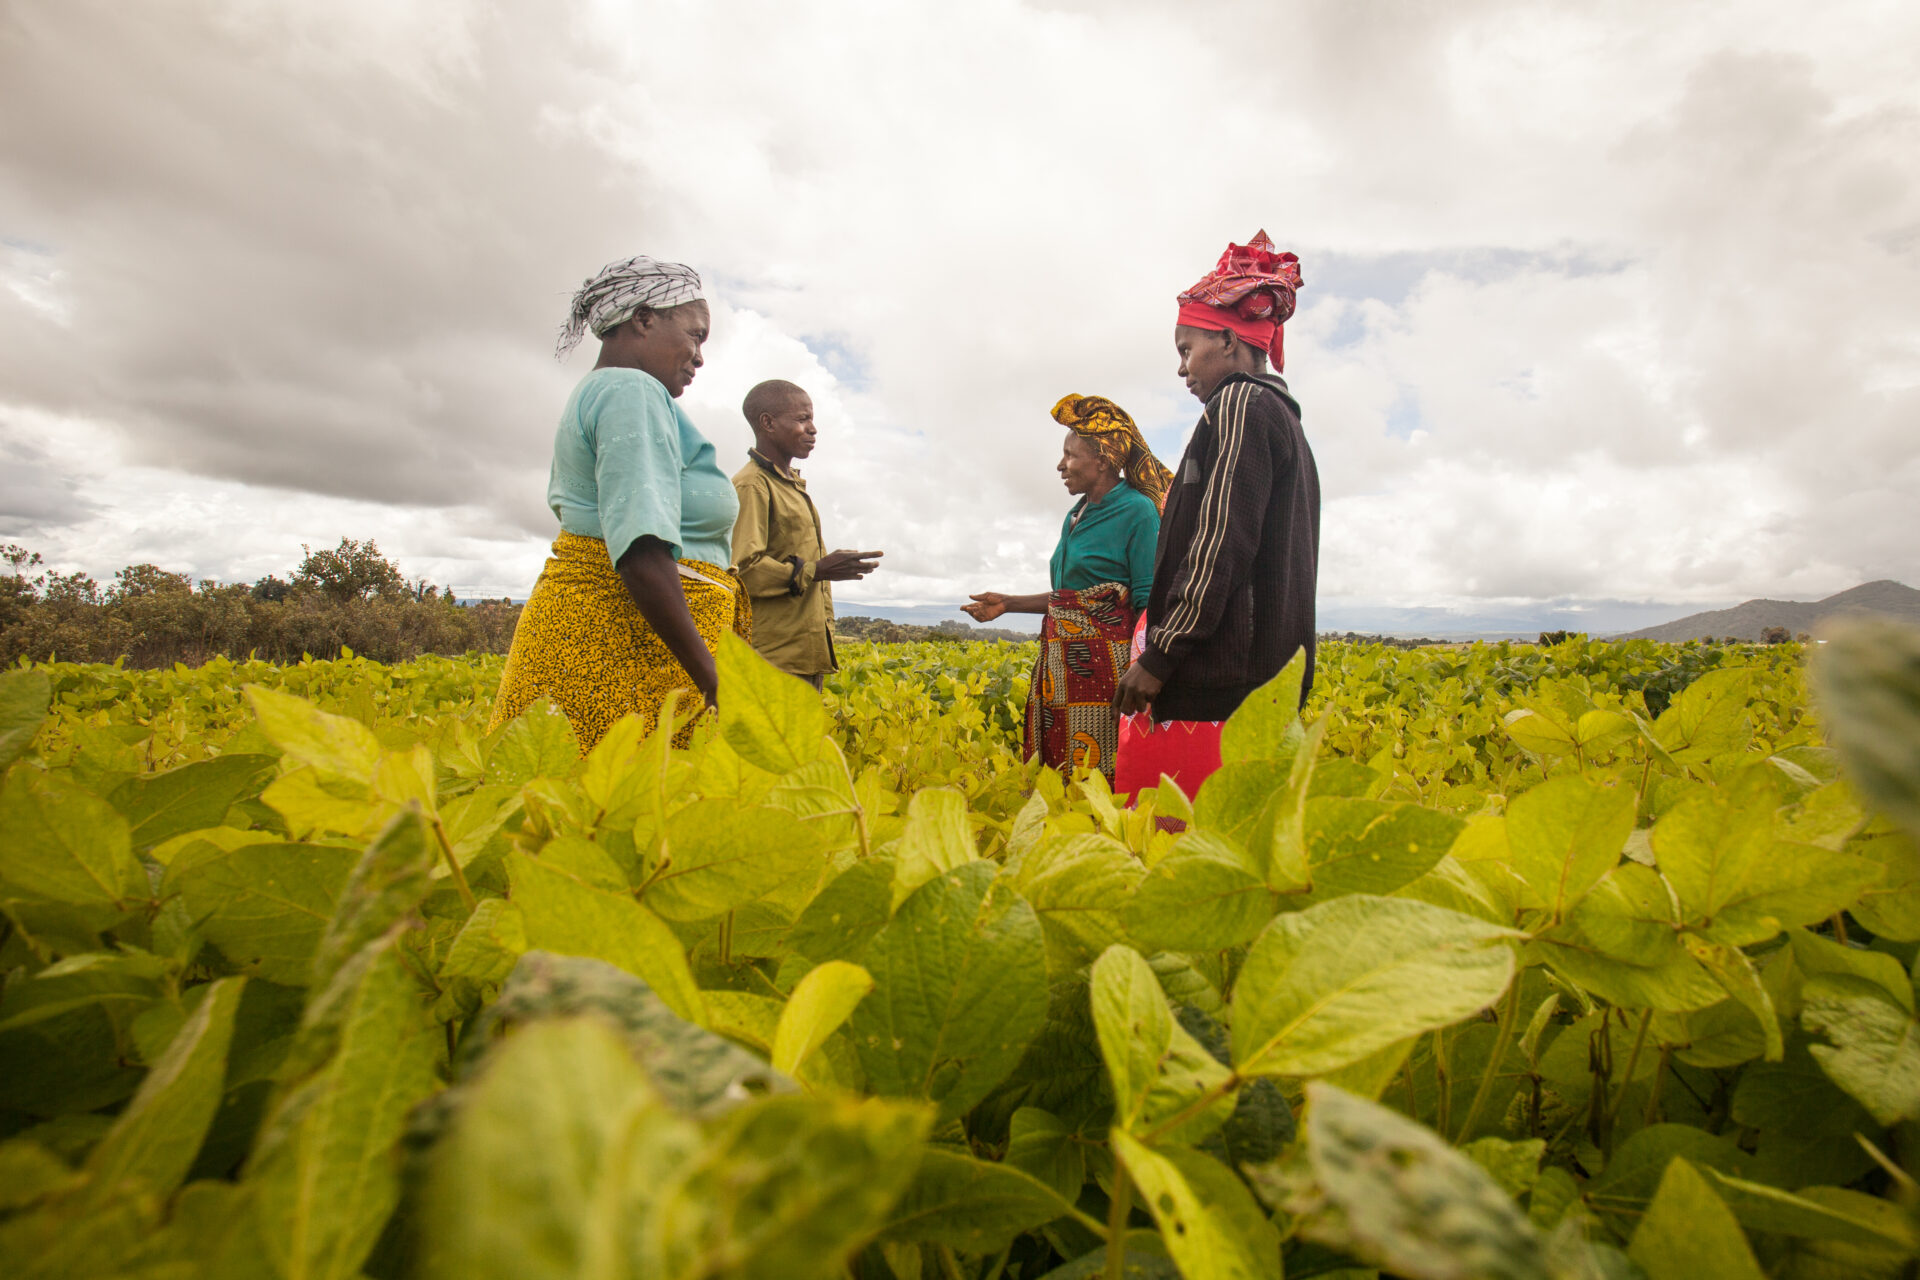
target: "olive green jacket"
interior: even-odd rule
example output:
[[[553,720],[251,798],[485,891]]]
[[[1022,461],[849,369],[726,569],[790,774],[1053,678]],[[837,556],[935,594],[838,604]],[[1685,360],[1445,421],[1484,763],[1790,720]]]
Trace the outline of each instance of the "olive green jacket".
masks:
[[[732,565],[751,597],[753,647],[773,665],[798,676],[814,676],[838,670],[832,639],[833,608],[830,583],[815,579],[816,565],[825,552],[818,513],[797,471],[783,470],[753,449],[747,464],[731,479],[741,506],[732,534]]]

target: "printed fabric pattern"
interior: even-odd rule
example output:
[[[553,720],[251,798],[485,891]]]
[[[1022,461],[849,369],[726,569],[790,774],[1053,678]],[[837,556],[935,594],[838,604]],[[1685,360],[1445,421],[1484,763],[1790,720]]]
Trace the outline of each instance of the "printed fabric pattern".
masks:
[[[697,698],[691,678],[638,610],[609,559],[603,541],[562,531],[518,621],[488,730],[498,729],[543,697],[562,709],[583,752],[588,751],[626,714],[641,715],[651,733],[669,692],[678,688]],[[715,582],[680,578],[690,612],[708,650],[715,650],[726,629],[751,640],[751,613],[745,592],[728,568],[690,559],[678,562]],[[675,745],[686,747],[695,722],[691,721],[676,734]]]
[[[1128,647],[1132,624],[1128,589],[1119,583],[1104,583],[1082,590],[1063,589],[1051,592],[1041,634],[1040,650],[1031,679],[1023,732],[1023,758],[1039,755],[1041,762],[1069,776],[1077,768],[1097,769],[1112,786],[1117,745],[1117,721],[1111,705],[1118,679],[1128,665]]]

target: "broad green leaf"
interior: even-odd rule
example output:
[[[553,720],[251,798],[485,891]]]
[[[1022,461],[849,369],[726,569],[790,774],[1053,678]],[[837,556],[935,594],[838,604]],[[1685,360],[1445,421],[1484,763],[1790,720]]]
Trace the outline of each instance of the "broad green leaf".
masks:
[[[744,807],[726,799],[703,799],[682,807],[669,818],[661,868],[643,892],[646,906],[666,919],[681,921],[709,919],[762,899],[784,903],[791,910],[803,905],[828,867],[817,835],[788,811],[766,806]]]
[[[1915,1010],[1914,985],[1908,971],[1891,955],[1841,944],[1800,929],[1794,929],[1788,935],[1795,966],[1803,976],[1824,976],[1862,979],[1909,1013]]]
[[[1473,1277],[1488,1280],[1538,1280],[1546,1275],[1541,1237],[1509,1193],[1466,1153],[1456,1151],[1432,1131],[1386,1108],[1315,1080],[1307,1085],[1304,1171],[1270,1167],[1255,1171],[1257,1188],[1297,1217],[1301,1236],[1412,1280]],[[1529,1152],[1536,1165],[1539,1148]]]
[[[1174,1023],[1159,981],[1144,959],[1129,947],[1115,946],[1103,953],[1093,967],[1091,979],[1091,1006],[1100,1048],[1115,1097],[1115,1124],[1130,1130],[1142,1116],[1150,1092],[1171,1047]]]
[[[1831,1237],[1802,1237],[1786,1239],[1774,1273],[1786,1280],[1900,1280],[1907,1272],[1915,1247],[1866,1246]],[[1797,1196],[1887,1235],[1913,1231],[1913,1222],[1905,1209],[1890,1200],[1832,1186],[1804,1187]]]
[[[431,886],[430,871],[440,852],[427,820],[411,806],[394,817],[359,857],[341,890],[334,910],[314,950],[310,980],[315,988],[325,988],[348,959],[418,907]]]
[[[1243,854],[1222,837],[1203,830],[1191,830],[1181,837],[1173,852],[1152,866],[1121,910],[1126,934],[1147,950],[1201,950],[1240,945],[1255,937],[1275,912],[1275,894],[1247,866]]]
[[[1234,1064],[1242,1075],[1306,1076],[1337,1069],[1417,1033],[1458,1021],[1497,1001],[1514,974],[1514,953],[1504,942],[1522,935],[1451,911],[1410,900],[1351,895],[1275,919],[1251,946],[1235,988],[1232,1043]]]
[[[1327,723],[1323,718],[1306,731],[1297,753],[1292,757],[1284,783],[1272,794],[1247,832],[1245,845],[1250,867],[1276,892],[1289,892],[1310,888],[1313,882],[1305,831],[1305,820],[1312,778]]]
[[[318,832],[338,832],[356,837],[370,830],[389,807],[375,795],[370,784],[356,779],[327,777],[311,767],[303,766],[278,776],[261,794],[261,801],[283,817],[288,833],[302,838]]]
[[[489,898],[479,902],[450,947],[438,975],[441,981],[462,977],[483,984],[502,983],[528,948],[524,915],[516,904],[505,899]]]
[[[820,696],[805,683],[772,666],[745,641],[730,633],[723,635],[716,653],[718,681],[721,687],[719,719],[721,737],[748,763],[781,775],[815,760],[827,735],[827,717]]]
[[[90,919],[103,921],[152,895],[147,878],[132,851],[126,820],[103,800],[61,776],[24,768],[9,772],[0,793],[0,827],[7,835],[0,847],[0,897],[41,899],[88,909]]]
[[[1085,836],[1052,839],[1035,848],[1022,862],[1014,885],[1035,910],[1047,940],[1051,968],[1062,971],[1082,966],[1128,935],[1121,922],[1121,908],[1144,875],[1140,862],[1122,846],[1107,837]]]
[[[489,782],[518,786],[538,778],[562,779],[571,777],[580,764],[580,749],[571,725],[558,708],[542,698],[528,707],[503,729],[488,754],[486,776]]]
[[[322,776],[370,783],[384,753],[374,733],[358,720],[324,712],[297,696],[258,685],[249,685],[246,692],[264,735],[292,762],[310,767]]]
[[[1252,760],[1291,760],[1302,741],[1302,726],[1300,721],[1301,689],[1305,674],[1306,654],[1303,648],[1271,679],[1250,693],[1222,726],[1220,737],[1222,763]]]
[[[99,1005],[112,1010],[116,1017],[129,1017],[162,998],[166,965],[155,957],[141,953],[106,954],[92,953],[61,960],[30,976],[14,977],[8,982],[0,1002],[0,1032],[6,1032],[52,1018],[84,1006]]]
[[[1901,942],[1920,941],[1920,841],[1901,833],[1890,832],[1860,839],[1847,847],[1880,869],[1880,879],[1865,890],[1848,909],[1859,922],[1876,935]]]
[[[1762,1029],[1766,1061],[1777,1062],[1783,1057],[1784,1045],[1775,1007],[1752,960],[1742,951],[1690,934],[1682,938],[1688,953],[1722,985],[1730,996],[1752,1014]]]
[[[1523,706],[1507,713],[1503,719],[1503,727],[1520,747],[1537,755],[1550,758],[1570,754],[1576,747],[1575,735],[1544,712]]]
[[[1712,1169],[1738,1176],[1745,1171],[1752,1159],[1728,1139],[1682,1124],[1657,1124],[1640,1129],[1616,1150],[1601,1173],[1588,1184],[1583,1197],[1590,1210],[1608,1217],[1627,1235],[1654,1196],[1671,1164],[1680,1159],[1700,1168]]]
[[[400,1199],[399,1144],[412,1108],[438,1087],[434,1063],[443,1051],[416,984],[390,941],[361,951],[311,1003],[289,1060],[282,1090],[266,1118],[243,1177],[251,1230],[235,1237],[229,1246],[242,1257],[251,1249],[264,1254],[276,1276],[342,1280],[355,1276]],[[237,1257],[213,1273],[230,1275],[242,1264]]]
[[[1185,1276],[1232,1280],[1277,1280],[1281,1273],[1279,1232],[1261,1211],[1243,1182],[1224,1166],[1198,1151],[1177,1145],[1154,1149],[1117,1128],[1111,1135],[1112,1150],[1137,1188],[1138,1198],[1152,1215],[1167,1249]]]
[[[579,781],[582,790],[600,811],[605,825],[631,827],[648,792],[659,789],[667,746],[672,732],[648,734],[645,720],[631,713],[616,722],[586,756],[581,766]]]
[[[994,864],[975,861],[927,883],[910,896],[858,957],[875,979],[876,989],[856,1009],[847,1027],[873,1091],[881,1095],[922,1098],[939,1103],[941,1122],[965,1113],[1011,1072],[1042,1025],[1046,1013],[1045,960],[1041,928],[1030,906],[1004,886],[996,885]]]
[[[877,858],[859,861],[827,882],[807,905],[792,927],[788,941],[794,952],[816,962],[847,958],[857,953],[891,916],[894,870],[892,860]]]
[[[1258,759],[1224,764],[1206,778],[1193,800],[1194,825],[1244,843],[1256,820],[1266,811],[1273,796],[1284,787],[1290,774],[1291,760]]]
[[[586,837],[563,834],[541,846],[538,856],[541,863],[594,888],[625,894],[632,886],[626,874],[605,847]]]
[[[16,1137],[0,1141],[0,1212],[10,1212],[24,1208],[49,1195],[66,1190],[78,1182],[81,1176],[63,1160],[35,1140]]]
[[[1655,869],[1625,861],[1603,876],[1573,910],[1568,918],[1573,931],[1559,931],[1570,939],[1576,936],[1606,956],[1635,965],[1651,967],[1668,963],[1678,944],[1677,937],[1680,921],[1675,917],[1670,890]]]
[[[1355,893],[1385,896],[1399,890],[1433,868],[1446,855],[1465,823],[1459,818],[1415,805],[1365,799],[1332,797],[1309,800],[1304,813],[1304,832],[1312,878],[1312,902]]]
[[[1848,775],[1874,804],[1904,826],[1908,835],[1920,842],[1920,630],[1890,620],[1861,618],[1836,626],[1827,636],[1814,669],[1816,689]]]
[[[1775,936],[1783,927],[1817,922],[1847,905],[1880,877],[1878,869],[1851,854],[1778,841],[1775,830],[1777,795],[1764,773],[1752,770],[1731,788],[1700,788],[1686,795],[1662,816],[1651,834],[1661,871],[1682,903],[1683,918],[1708,930],[1715,940],[1733,946],[1749,945]]]
[[[1856,1132],[1871,1135],[1876,1126],[1861,1105],[1838,1088],[1810,1054],[1808,1036],[1797,1033],[1790,1038],[1781,1062],[1752,1062],[1739,1074],[1732,1098],[1731,1115],[1738,1123],[1756,1130],[1767,1130],[1790,1137],[1845,1142]]]
[[[675,1110],[708,1118],[727,1113],[750,1097],[796,1090],[792,1082],[772,1070],[764,1060],[715,1033],[675,1014],[647,983],[604,961],[532,950],[521,957],[494,1003],[486,1007],[461,1041],[456,1076],[469,1074],[483,1062],[488,1046],[519,1027],[541,1020],[591,1015],[617,1030],[653,1085]],[[770,1038],[778,1011],[762,1024]],[[709,994],[743,996],[738,991]]]
[[[840,1027],[874,987],[874,978],[859,966],[843,961],[829,961],[811,969],[794,989],[780,1015],[772,1046],[771,1062],[775,1069],[792,1076],[825,1039]]]
[[[628,1274],[635,1276],[722,1276],[838,1280],[848,1273],[848,1257],[887,1221],[887,1214],[922,1155],[928,1117],[924,1107],[872,1099],[826,1102],[789,1096],[757,1100],[737,1110],[671,1182],[653,1196],[640,1249]]]
[[[213,983],[143,1081],[137,1093],[90,1156],[85,1169],[92,1180],[91,1194],[98,1200],[121,1191],[125,1181],[139,1184],[132,1190],[163,1197],[171,1194],[186,1178],[222,1099],[229,1046],[245,979],[225,979]]]
[[[1026,1173],[1048,1186],[1070,1204],[1076,1199],[1086,1178],[1086,1160],[1085,1149],[1076,1130],[1056,1115],[1036,1107],[1020,1107],[1011,1118],[1005,1164]]]
[[[906,824],[895,847],[895,877],[891,904],[896,908],[914,890],[940,874],[953,871],[978,857],[968,822],[965,796],[950,788],[934,788],[915,793],[909,804]]]
[[[448,1133],[433,1151],[421,1212],[422,1274],[428,1280],[565,1280],[594,1275],[633,1275],[630,1260],[637,1244],[634,1220],[680,1164],[693,1158],[703,1140],[695,1124],[669,1109],[614,1032],[594,1018],[569,1018],[534,1023],[503,1042],[472,1086]]]
[[[1628,1255],[1643,1268],[1650,1280],[1763,1280],[1764,1275],[1732,1212],[1716,1194],[1704,1176],[1683,1158],[1670,1163],[1651,1203],[1632,1236]]]
[[[1518,796],[1509,805],[1505,823],[1512,869],[1541,897],[1555,921],[1563,918],[1619,860],[1623,846],[1635,823],[1634,795],[1629,789],[1601,787],[1581,776],[1554,778]]]
[[[46,716],[51,698],[50,682],[45,672],[36,668],[0,671],[0,775],[27,750]]]
[[[1532,1188],[1541,1173],[1541,1161],[1547,1145],[1544,1139],[1512,1140],[1497,1137],[1484,1137],[1462,1145],[1459,1151],[1483,1170],[1510,1196],[1519,1197]]]
[[[1048,1184],[1012,1165],[992,1163],[931,1146],[923,1153],[917,1170],[895,1206],[882,1232],[882,1240],[922,1241],[974,1254],[989,1254],[1003,1247],[1019,1234],[1074,1213],[1073,1205]]]
[[[206,841],[183,848],[169,867],[162,887],[165,894],[178,894],[190,917],[230,962],[272,982],[302,987],[310,981],[313,956],[360,857],[351,849],[307,844],[263,843],[224,849]]]
[[[1712,1006],[1726,997],[1726,991],[1674,938],[1663,948],[1664,957],[1652,965],[1642,965],[1614,958],[1584,937],[1575,923],[1571,922],[1534,941],[1528,948],[1529,959],[1538,958],[1562,978],[1594,996],[1620,1007],[1652,1009],[1670,1013],[1683,1013]]]
[[[1767,1185],[1727,1175],[1710,1168],[1697,1169],[1746,1230],[1788,1236],[1835,1240],[1876,1249],[1896,1249],[1911,1254],[1920,1250],[1920,1235],[1911,1221],[1887,1220],[1870,1214],[1851,1212],[1841,1207]]]
[[[1880,988],[1865,979],[1819,974],[1808,979],[1803,989],[1802,1021],[1810,1029],[1824,1032],[1833,1045],[1814,1045],[1809,1051],[1833,1080],[1884,1125],[1920,1118],[1920,1023],[1910,1009],[1888,998]]]
[[[1661,746],[1680,764],[1690,764],[1744,751],[1751,741],[1752,723],[1748,710],[1753,672],[1746,668],[1721,668],[1702,675],[1674,698],[1669,708],[1655,721],[1654,730]]]
[[[704,1022],[703,1002],[678,939],[664,922],[628,895],[596,889],[522,854],[507,855],[512,900],[523,913],[527,943],[532,948],[605,961],[643,980],[675,1014],[697,1024]]]
[[[108,799],[129,823],[132,847],[143,850],[182,833],[220,825],[234,802],[255,792],[275,765],[272,757],[254,754],[233,754],[185,765],[175,769],[128,779],[117,787]]]

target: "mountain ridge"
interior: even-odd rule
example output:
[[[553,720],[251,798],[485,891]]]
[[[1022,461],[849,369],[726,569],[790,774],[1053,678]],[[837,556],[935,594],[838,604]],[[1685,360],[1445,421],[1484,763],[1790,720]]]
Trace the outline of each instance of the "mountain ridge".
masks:
[[[1731,636],[1744,641],[1759,642],[1769,627],[1783,627],[1795,635],[1811,631],[1835,617],[1864,614],[1889,616],[1920,624],[1920,591],[1889,578],[1861,584],[1814,602],[1754,599],[1726,609],[1703,612],[1623,635],[1617,638],[1679,642],[1691,639]]]

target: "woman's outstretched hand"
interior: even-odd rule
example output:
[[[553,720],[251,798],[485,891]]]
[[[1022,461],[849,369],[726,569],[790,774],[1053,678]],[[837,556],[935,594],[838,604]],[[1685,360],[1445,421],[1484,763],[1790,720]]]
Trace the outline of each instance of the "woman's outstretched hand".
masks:
[[[1004,594],[995,592],[984,592],[970,596],[971,603],[962,605],[961,609],[979,623],[986,623],[999,617],[1007,611],[1007,598]]]

